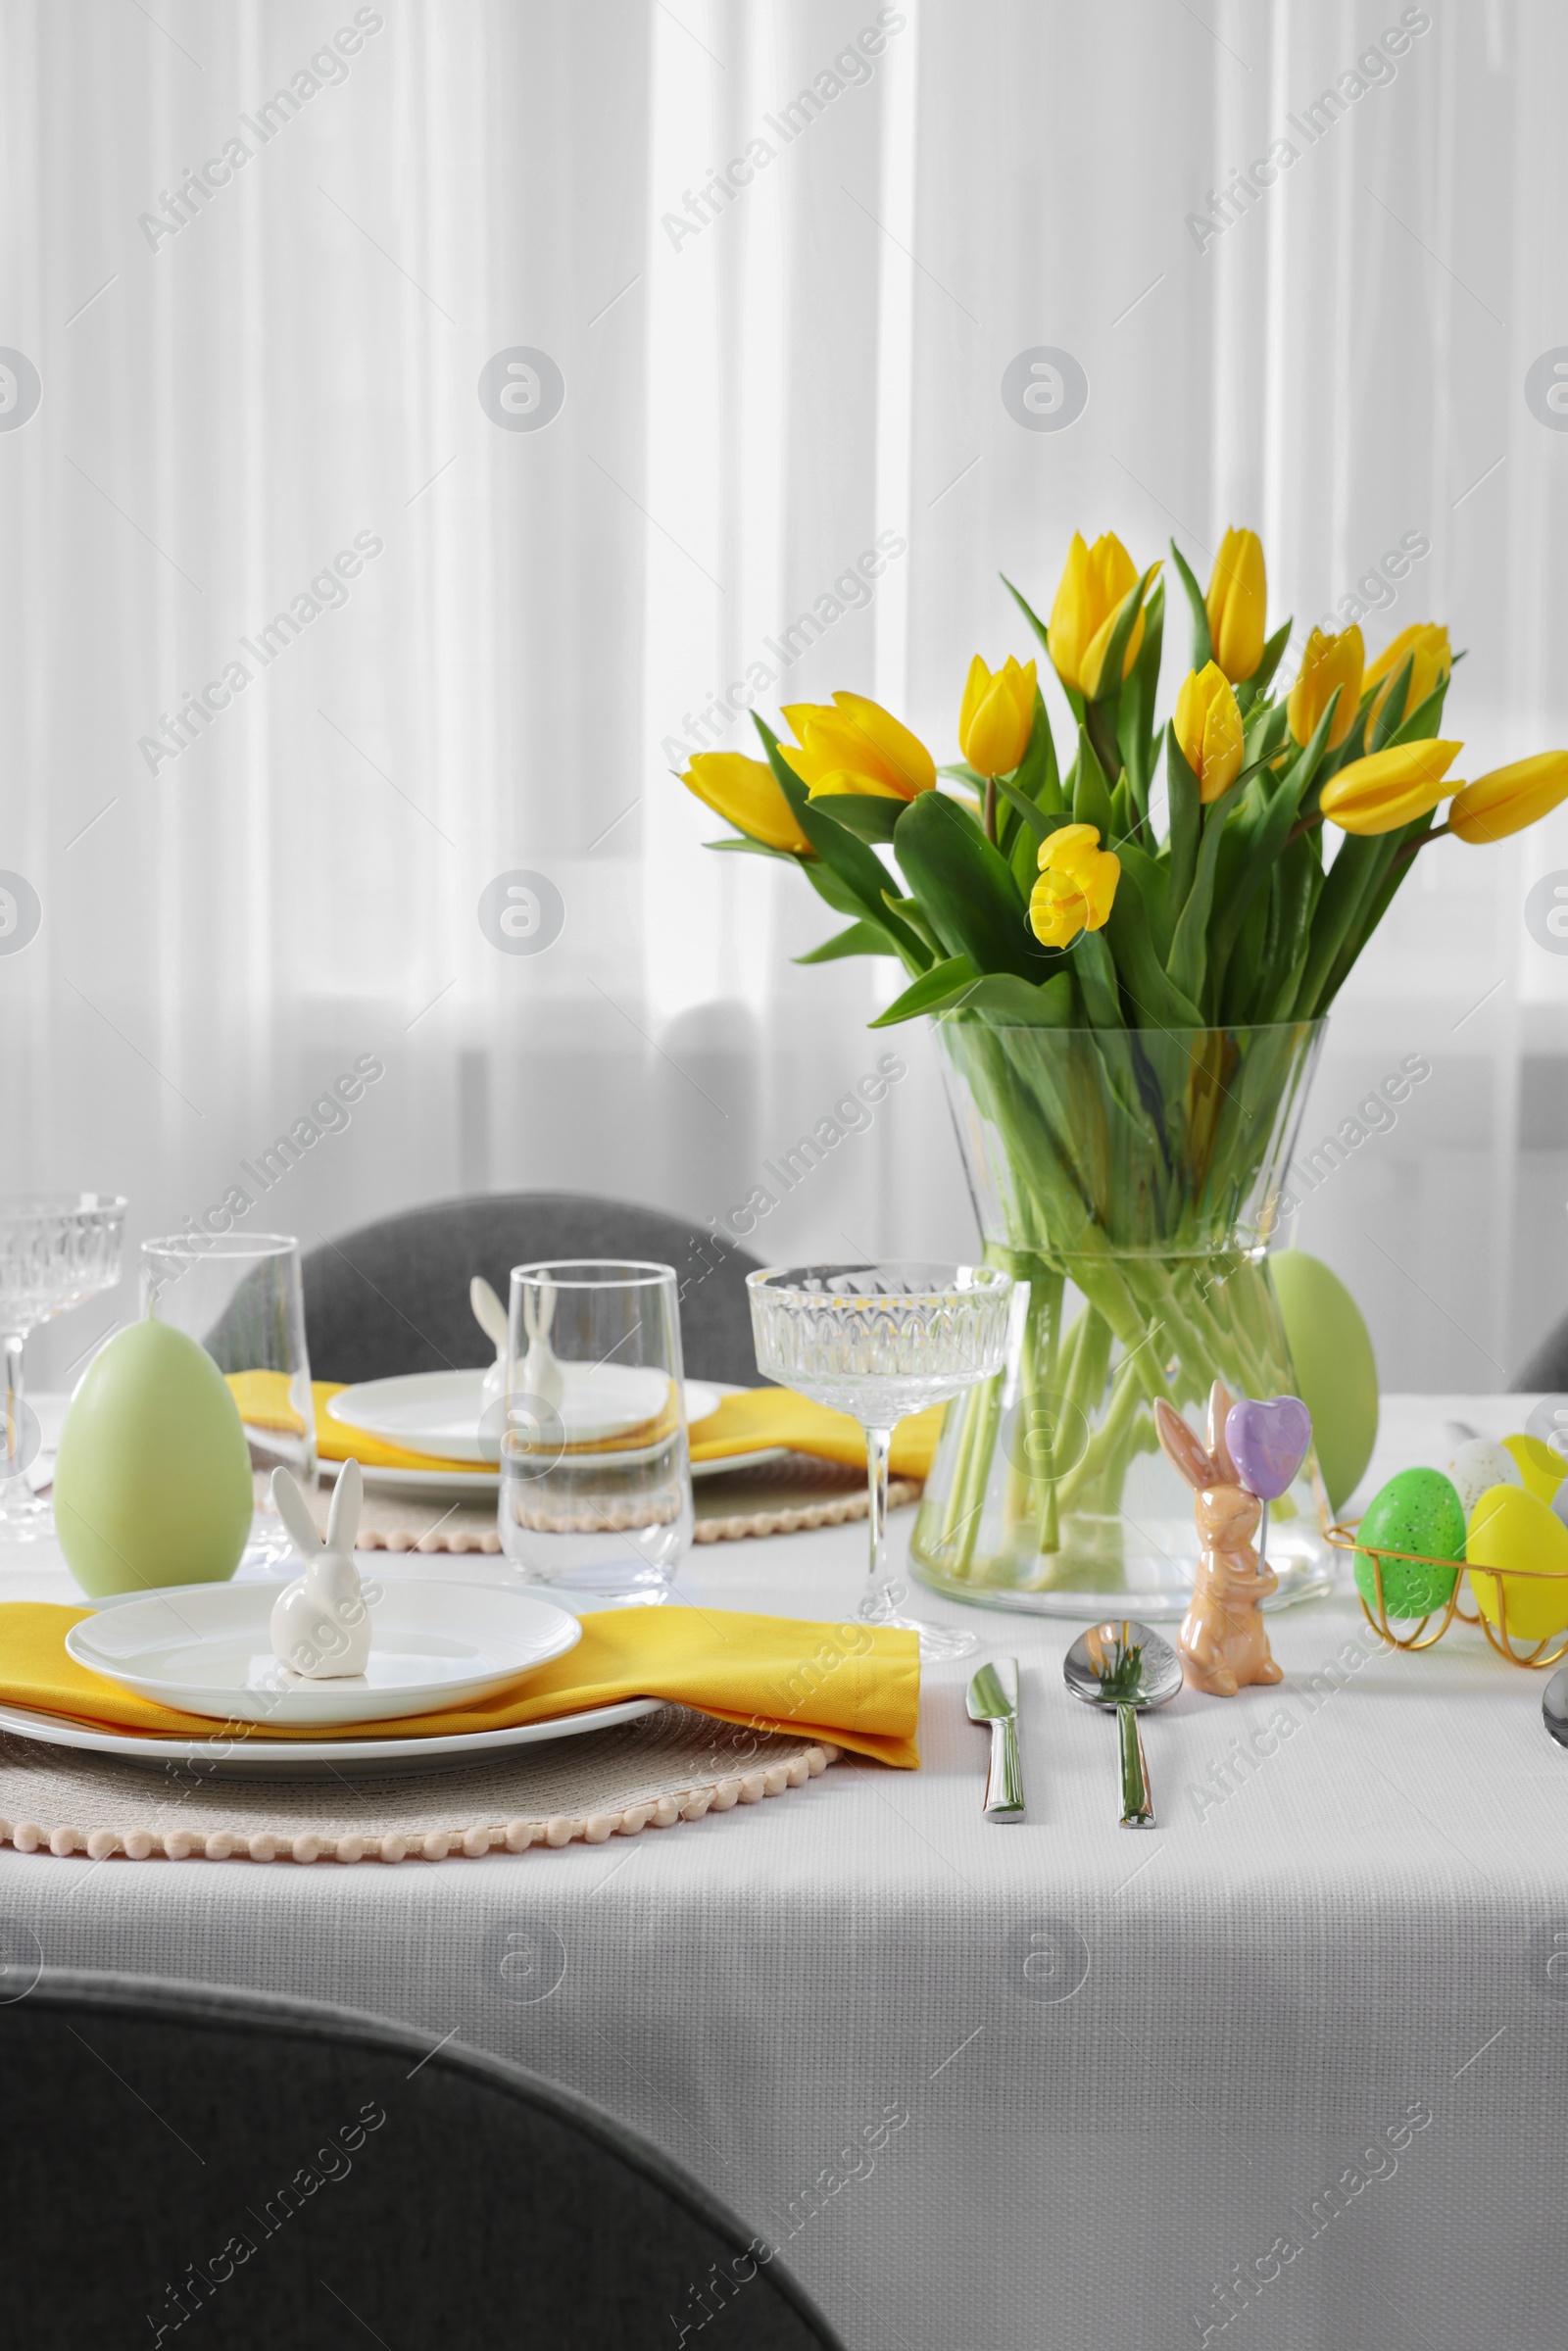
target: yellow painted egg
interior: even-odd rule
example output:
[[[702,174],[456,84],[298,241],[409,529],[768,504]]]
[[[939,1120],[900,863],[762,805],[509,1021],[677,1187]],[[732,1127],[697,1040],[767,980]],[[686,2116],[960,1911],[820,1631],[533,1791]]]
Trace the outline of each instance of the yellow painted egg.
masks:
[[[1525,1487],[1497,1484],[1481,1494],[1470,1519],[1466,1549],[1471,1588],[1482,1614],[1493,1626],[1500,1625],[1499,1583],[1506,1605],[1507,1632],[1511,1638],[1536,1642],[1568,1629],[1568,1530],[1544,1499]],[[1529,1579],[1513,1572],[1499,1577],[1474,1572],[1481,1567],[1532,1571]]]
[[[78,1586],[92,1597],[158,1587],[227,1580],[241,1559],[255,1507],[249,1449],[235,1400],[212,1357],[195,1340],[168,1325],[148,1319],[120,1331],[94,1359],[73,1398],[61,1436],[54,1486],[55,1521],[61,1546]]]
[[[1502,1439],[1503,1446],[1516,1463],[1525,1487],[1544,1502],[1552,1501],[1565,1476],[1565,1464],[1552,1448],[1540,1438],[1526,1434],[1515,1434]]]

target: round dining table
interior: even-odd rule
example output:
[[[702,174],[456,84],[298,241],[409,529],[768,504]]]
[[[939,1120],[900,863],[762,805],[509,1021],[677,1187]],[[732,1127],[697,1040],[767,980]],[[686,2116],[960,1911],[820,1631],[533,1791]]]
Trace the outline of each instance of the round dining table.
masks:
[[[1253,2351],[1454,2351],[1557,2341],[1568,2291],[1561,2117],[1568,2112],[1568,1759],[1543,1729],[1544,1674],[1515,1669],[1461,1623],[1418,1656],[1381,1644],[1343,1571],[1336,1595],[1269,1618],[1283,1682],[1222,1701],[1186,1690],[1142,1724],[1157,1825],[1145,1835],[1121,1828],[1115,1729],[1063,1688],[1072,1623],[918,1597],[922,1614],[978,1631],[982,1656],[1018,1660],[1026,1816],[1001,1825],[982,1816],[989,1736],[966,1717],[967,1662],[925,1670],[917,1773],[848,1757],[780,1797],[606,1842],[392,1865],[66,1857],[0,1849],[0,1939],[35,1936],[44,1966],[261,1988],[370,2013],[508,2059],[589,2097],[700,2178],[801,2278],[855,2351],[1123,2351],[1237,2342]],[[694,1548],[674,1593],[689,1605],[843,1621],[859,1601],[866,1530],[858,1525]],[[1367,1494],[1394,1469],[1439,1458],[1453,1419],[1493,1436],[1521,1426],[1527,1398],[1389,1397]],[[58,1553],[9,1557],[0,1597],[77,1599]],[[529,2217],[501,2179],[474,2240],[525,2259]],[[475,1556],[405,1564],[472,1581],[510,1572]],[[700,2339],[693,2310],[670,2314],[669,2343]],[[893,1519],[899,1557],[913,1519]]]

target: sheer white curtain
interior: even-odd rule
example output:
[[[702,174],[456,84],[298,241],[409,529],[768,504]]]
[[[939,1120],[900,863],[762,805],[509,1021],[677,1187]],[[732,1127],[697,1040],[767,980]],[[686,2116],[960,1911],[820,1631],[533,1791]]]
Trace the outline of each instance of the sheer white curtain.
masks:
[[[116,1185],[141,1236],[214,1209],[313,1238],[443,1192],[557,1185],[648,1199],[722,1224],[774,1157],[893,1048],[907,1073],[752,1236],[767,1253],[967,1247],[973,1228],[926,1041],[863,1029],[897,975],[872,963],[793,968],[833,920],[778,868],[703,851],[717,827],[667,772],[696,748],[748,748],[745,707],[869,689],[949,756],[967,656],[1030,650],[998,572],[1048,604],[1070,530],[1114,528],[1145,563],[1174,534],[1201,575],[1227,522],[1265,532],[1273,611],[1307,623],[1354,598],[1373,650],[1409,619],[1446,616],[1468,653],[1448,705],[1471,771],[1568,737],[1553,651],[1564,607],[1564,440],[1545,391],[1562,319],[1553,266],[1567,21],[1545,0],[1469,7],[1086,4],[664,5],[46,5],[7,0],[0,26],[7,121],[0,426],[4,712],[0,871],[23,877],[0,948],[0,1182]],[[1496,1386],[1568,1297],[1568,966],[1526,926],[1526,892],[1568,859],[1568,818],[1511,845],[1432,850],[1342,1002],[1306,1125],[1314,1143],[1410,1055],[1432,1072],[1303,1203],[1299,1237],[1336,1262],[1366,1304],[1390,1386]],[[1008,365],[1044,349],[1071,355],[1088,402],[1065,430],[1029,429],[1002,393]],[[311,1106],[361,1056],[378,1066],[343,1127]],[[109,1310],[62,1325],[39,1368],[59,1377]],[[289,1133],[296,1157],[263,1192],[264,1151]]]

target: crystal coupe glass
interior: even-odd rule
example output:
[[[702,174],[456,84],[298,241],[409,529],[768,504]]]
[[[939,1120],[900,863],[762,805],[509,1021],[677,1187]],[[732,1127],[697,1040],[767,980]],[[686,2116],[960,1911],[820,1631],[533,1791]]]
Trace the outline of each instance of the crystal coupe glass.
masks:
[[[24,1470],[36,1447],[36,1428],[24,1403],[23,1362],[25,1339],[32,1330],[118,1283],[125,1200],[90,1192],[0,1194],[0,1338],[5,1359],[5,1411],[0,1440],[0,1544],[27,1543],[53,1532],[52,1505],[32,1494]]]
[[[934,1627],[898,1613],[903,1592],[888,1578],[886,1547],[888,1460],[893,1429],[905,1416],[950,1400],[1003,1369],[1015,1282],[1000,1267],[892,1260],[872,1265],[760,1269],[747,1278],[759,1368],[767,1376],[816,1401],[854,1416],[865,1430],[869,1488],[869,1582],[858,1614],[865,1621],[918,1632],[922,1658],[936,1660],[968,1655],[978,1645],[975,1634]]]

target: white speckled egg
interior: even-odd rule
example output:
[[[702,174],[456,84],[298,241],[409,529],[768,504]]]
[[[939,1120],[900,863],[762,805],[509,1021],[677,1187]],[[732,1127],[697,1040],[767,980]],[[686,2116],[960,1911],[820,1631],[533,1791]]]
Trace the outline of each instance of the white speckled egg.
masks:
[[[1494,1485],[1523,1486],[1523,1481],[1517,1462],[1499,1442],[1477,1438],[1460,1445],[1446,1465],[1446,1474],[1456,1490],[1467,1523],[1482,1494]]]

